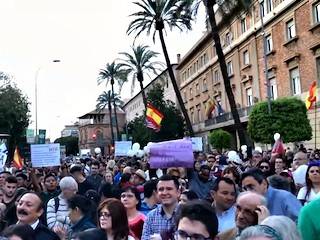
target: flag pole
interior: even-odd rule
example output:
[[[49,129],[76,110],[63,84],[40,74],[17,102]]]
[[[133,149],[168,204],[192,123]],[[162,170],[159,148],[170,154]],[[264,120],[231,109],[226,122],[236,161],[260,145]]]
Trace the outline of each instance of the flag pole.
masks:
[[[317,146],[317,131],[316,127],[317,123],[317,102],[315,102],[315,112],[314,116],[315,120],[314,122],[315,126],[314,128],[315,130],[315,146],[314,150],[316,150]]]

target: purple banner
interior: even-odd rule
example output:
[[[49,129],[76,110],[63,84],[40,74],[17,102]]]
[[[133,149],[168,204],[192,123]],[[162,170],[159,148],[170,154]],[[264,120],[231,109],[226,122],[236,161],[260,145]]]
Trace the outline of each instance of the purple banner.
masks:
[[[194,159],[191,140],[184,139],[180,140],[176,140],[157,143],[150,144],[149,162],[151,168],[160,168],[177,167],[181,167],[192,168],[194,163]]]

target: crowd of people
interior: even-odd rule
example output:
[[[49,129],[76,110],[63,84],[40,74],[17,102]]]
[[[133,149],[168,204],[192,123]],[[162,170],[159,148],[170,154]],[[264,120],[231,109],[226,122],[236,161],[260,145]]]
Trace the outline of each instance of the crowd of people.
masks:
[[[151,169],[146,158],[105,158],[100,156],[83,158],[70,158],[63,160],[61,166],[48,168],[32,168],[27,161],[23,169],[8,168],[0,173],[0,227],[2,239],[19,240],[69,240],[73,239],[106,240],[151,240],[174,240],[207,240],[212,239],[229,240],[238,239],[305,240],[320,239],[320,155],[318,151],[308,151],[302,148],[295,152],[289,149],[283,154],[276,154],[259,149],[243,154],[235,151],[203,153],[195,153],[193,170],[180,167],[162,169]]]

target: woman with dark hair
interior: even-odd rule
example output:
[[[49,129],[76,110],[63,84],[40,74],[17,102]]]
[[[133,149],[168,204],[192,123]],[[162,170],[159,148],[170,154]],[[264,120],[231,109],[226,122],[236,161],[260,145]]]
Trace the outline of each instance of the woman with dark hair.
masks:
[[[106,235],[104,231],[100,229],[89,229],[85,231],[77,234],[75,240],[107,240]]]
[[[306,186],[301,188],[298,193],[297,198],[298,199],[304,204],[309,202],[318,197],[320,197],[320,164],[317,162],[312,162],[314,163],[310,163],[307,169],[306,176]]]
[[[190,201],[194,200],[199,199],[197,195],[194,191],[190,190],[185,190],[187,191],[182,192],[179,199],[179,204],[185,204]]]
[[[129,227],[130,230],[137,239],[141,239],[142,234],[143,226],[144,223],[146,218],[145,215],[138,211],[137,209],[139,209],[141,204],[140,194],[136,188],[132,186],[128,186],[130,187],[125,188],[122,193],[121,196],[121,201],[126,209],[128,219]]]
[[[222,173],[222,177],[224,177],[228,178],[232,180],[237,184],[235,185],[238,185],[240,180],[240,176],[239,172],[238,172],[236,167],[229,167],[229,166],[225,168]]]
[[[100,229],[104,230],[107,236],[107,240],[134,240],[134,238],[129,235],[129,228],[126,210],[124,206],[119,199],[112,198],[111,199],[107,199],[101,202],[98,208],[99,225]]]
[[[12,225],[3,231],[3,236],[7,237],[10,240],[34,240],[35,238],[35,233],[33,229],[30,225],[24,224],[20,224],[16,225]]]

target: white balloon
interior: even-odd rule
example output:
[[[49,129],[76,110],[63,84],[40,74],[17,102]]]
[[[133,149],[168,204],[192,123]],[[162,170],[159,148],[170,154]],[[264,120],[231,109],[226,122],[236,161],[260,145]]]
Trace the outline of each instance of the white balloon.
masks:
[[[138,143],[134,143],[132,146],[132,150],[137,151],[140,149],[140,144]]]
[[[274,136],[274,140],[276,141],[280,139],[280,134],[279,133],[275,133]]]
[[[144,150],[138,150],[137,153],[137,157],[143,157],[144,155]]]
[[[100,154],[101,153],[101,149],[98,147],[94,149],[94,151],[96,154]]]
[[[261,153],[263,152],[261,147],[257,146],[256,148],[255,146],[255,151],[257,151]]]
[[[242,145],[241,148],[242,152],[246,152],[247,150],[247,146],[246,145]]]
[[[127,153],[127,156],[132,157],[134,156],[134,152],[131,148]]]

